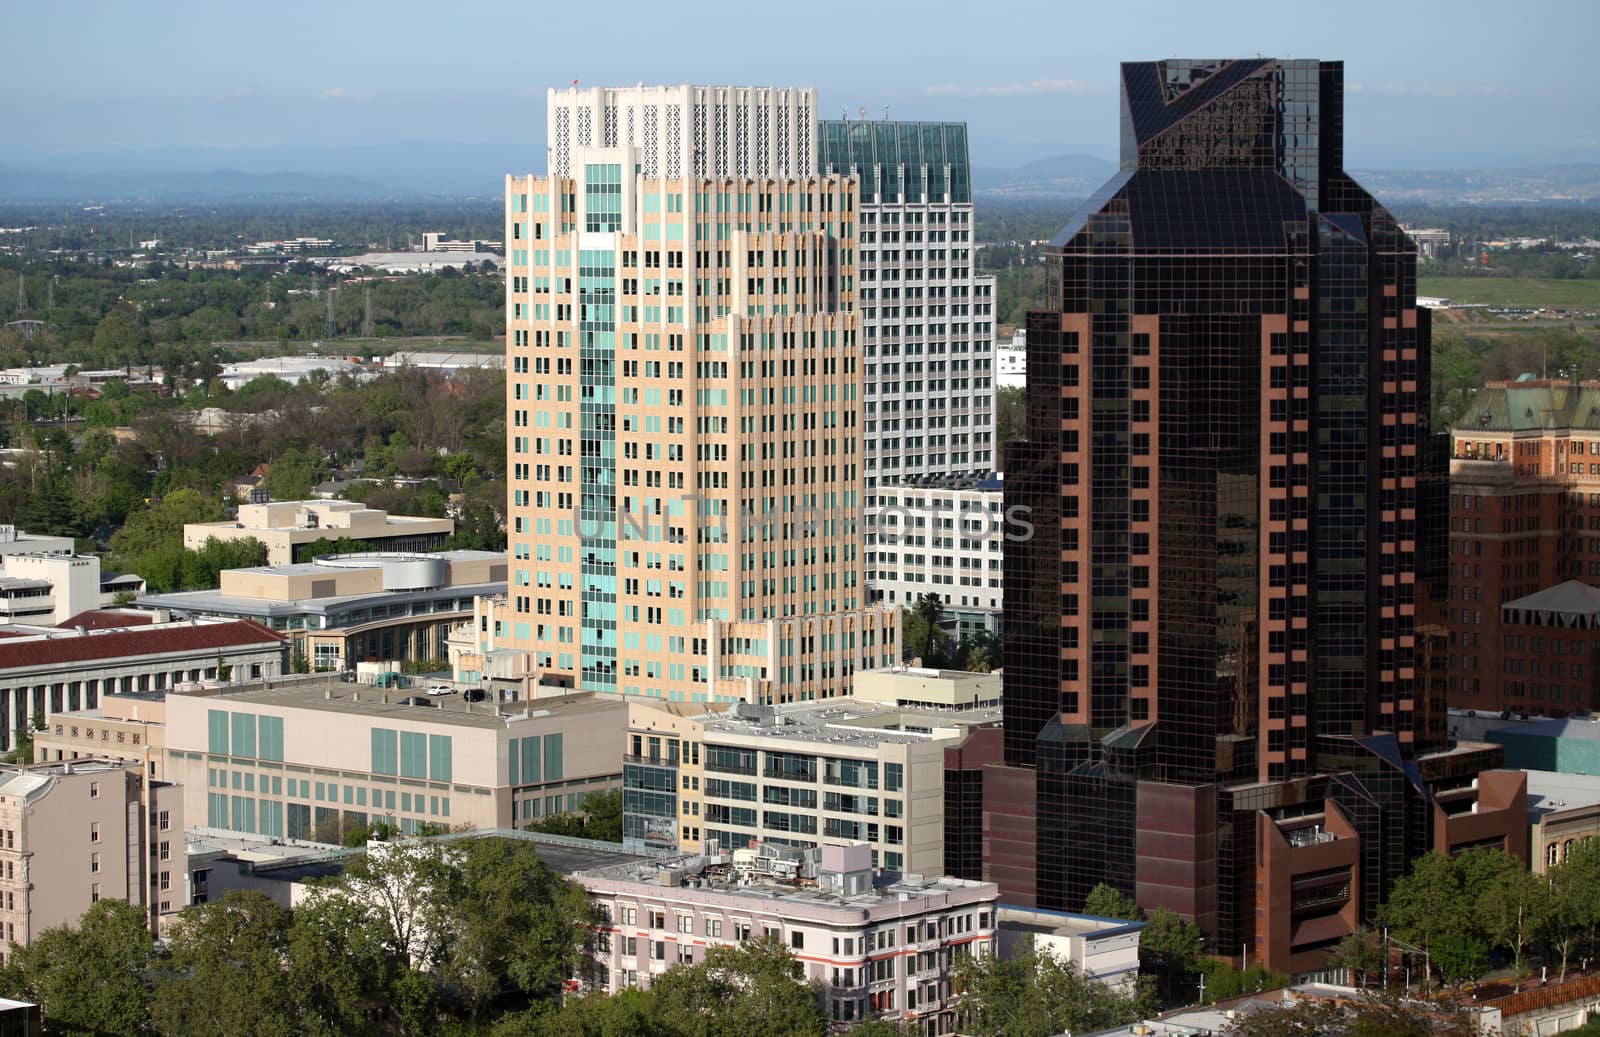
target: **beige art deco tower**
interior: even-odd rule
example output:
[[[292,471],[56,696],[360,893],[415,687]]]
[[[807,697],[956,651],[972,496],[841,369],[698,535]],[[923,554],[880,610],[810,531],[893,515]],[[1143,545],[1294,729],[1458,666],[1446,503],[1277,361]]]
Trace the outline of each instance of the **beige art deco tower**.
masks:
[[[553,174],[506,179],[510,587],[507,598],[480,617],[480,647],[524,658],[529,678],[671,701],[793,701],[847,694],[852,672],[898,661],[898,611],[866,605],[862,518],[862,374],[854,300],[856,185],[852,178],[793,174],[719,175],[693,158],[645,138],[636,146],[592,132],[550,148]],[[693,130],[703,87],[613,117]],[[553,123],[563,96],[551,93]]]

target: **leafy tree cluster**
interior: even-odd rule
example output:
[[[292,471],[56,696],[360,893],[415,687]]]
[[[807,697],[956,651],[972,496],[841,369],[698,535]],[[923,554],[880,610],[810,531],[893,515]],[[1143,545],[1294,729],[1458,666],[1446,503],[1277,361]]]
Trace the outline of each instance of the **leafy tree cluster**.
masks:
[[[653,978],[649,990],[626,990],[615,996],[595,994],[557,1006],[541,1005],[495,1026],[491,1037],[750,1037],[755,1034],[777,1037],[819,1037],[828,1031],[816,987],[804,983],[802,967],[776,937],[764,937],[741,945],[710,947],[703,962],[676,966]],[[900,1032],[898,1027],[868,1024],[851,1031],[863,1037]]]
[[[0,520],[36,532],[87,538],[110,547],[109,569],[144,574],[157,591],[214,585],[214,565],[259,564],[248,557],[184,554],[180,540],[183,523],[224,519],[234,481],[264,462],[271,465],[263,482],[275,499],[304,499],[337,466],[359,466],[370,481],[344,483],[348,496],[397,513],[455,517],[458,529],[446,547],[504,551],[504,377],[496,371],[467,371],[452,379],[404,368],[365,382],[339,378],[293,386],[272,377],[259,379],[233,394],[217,384],[191,387],[170,397],[130,393],[123,382],[108,382],[99,401],[29,394],[20,400],[0,401],[0,438],[24,451],[12,466],[0,470]],[[200,408],[219,408],[221,424],[197,428]],[[39,419],[48,409],[57,416],[53,422]]]
[[[105,565],[112,571],[143,575],[150,590],[160,592],[213,588],[218,585],[221,570],[264,565],[269,555],[265,544],[253,537],[226,541],[210,537],[198,551],[183,546],[183,526],[188,523],[219,521],[225,516],[220,504],[191,489],[177,490],[149,508],[131,514],[127,523],[112,536]]]
[[[908,662],[919,659],[925,667],[988,673],[1003,666],[1000,640],[986,629],[954,638],[943,627],[943,605],[937,594],[925,594],[905,614],[902,633],[903,659]]]
[[[606,790],[589,793],[582,801],[582,812],[557,814],[526,826],[531,831],[618,843],[622,842],[622,823],[623,809],[621,790]]]
[[[962,957],[953,968],[952,989],[956,994],[961,1032],[976,1037],[1049,1037],[1054,1034],[1092,1032],[1125,1024],[1147,1017],[1156,1005],[1149,984],[1142,982],[1132,990],[1119,989],[1083,976],[1069,963],[1062,962],[1047,951],[1036,950],[1030,943],[1010,959],[1002,960],[997,956]]]
[[[1531,959],[1537,954],[1563,981],[1572,961],[1585,947],[1593,954],[1600,938],[1600,840],[1586,840],[1573,844],[1566,859],[1539,875],[1528,871],[1518,859],[1502,851],[1473,851],[1452,857],[1432,853],[1418,858],[1407,875],[1397,881],[1379,916],[1396,938],[1427,953],[1426,961],[1444,982],[1458,987],[1481,979],[1490,969],[1490,952],[1498,950],[1507,954],[1513,973],[1519,980],[1532,972]],[[1366,960],[1371,956],[1353,947],[1343,950],[1347,959]]]
[[[489,1034],[502,1022],[546,1004],[585,962],[592,912],[584,891],[547,869],[530,845],[500,838],[451,842],[410,842],[352,857],[341,876],[317,883],[292,913],[258,892],[236,892],[183,911],[164,947],[150,940],[143,910],[116,900],[101,900],[74,926],[49,930],[13,953],[0,975],[0,991],[41,1003],[54,1033],[92,1035],[160,1034],[187,1037],[324,1035]]]
[[[1195,978],[1204,972],[1209,977],[1217,974],[1225,963],[1203,958],[1203,938],[1197,926],[1166,907],[1157,907],[1147,915],[1129,895],[1103,881],[1092,889],[1082,908],[1084,914],[1146,923],[1140,934],[1140,965],[1142,974],[1152,983],[1154,992],[1162,1004],[1189,1003],[1195,993]],[[1213,993],[1208,982],[1207,994]]]

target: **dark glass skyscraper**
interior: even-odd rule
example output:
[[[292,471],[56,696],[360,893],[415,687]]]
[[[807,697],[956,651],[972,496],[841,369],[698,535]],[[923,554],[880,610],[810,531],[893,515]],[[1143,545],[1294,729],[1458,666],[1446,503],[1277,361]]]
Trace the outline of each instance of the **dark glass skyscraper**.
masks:
[[[1481,843],[1517,850],[1526,836],[1514,776],[1475,776],[1496,761],[1493,748],[1443,748],[1443,730],[1419,722],[1414,592],[1434,539],[1419,535],[1417,493],[1428,477],[1428,315],[1415,306],[1415,250],[1392,216],[1342,170],[1343,67],[1339,62],[1258,60],[1134,62],[1122,66],[1122,168],[1052,242],[1051,305],[1028,316],[1028,438],[1007,457],[1007,506],[1030,507],[1035,538],[1006,549],[1005,769],[1034,771],[1033,888],[1007,890],[1049,907],[1074,909],[1101,880],[1196,920],[1221,954],[1251,945],[1276,968],[1302,972],[1363,919],[1415,853]],[[994,856],[1015,865],[1019,846],[996,846]]]

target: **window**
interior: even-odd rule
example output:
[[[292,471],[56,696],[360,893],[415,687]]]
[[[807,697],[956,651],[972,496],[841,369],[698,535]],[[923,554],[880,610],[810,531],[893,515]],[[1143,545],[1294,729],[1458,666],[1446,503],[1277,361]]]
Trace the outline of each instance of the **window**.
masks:
[[[399,733],[400,753],[400,775],[406,777],[427,778],[427,737],[424,733],[403,731]]]
[[[684,934],[693,934],[693,916],[684,914],[677,917],[678,928],[678,932]]]
[[[166,861],[170,859],[170,844],[167,840],[159,842],[158,859],[162,861]]]
[[[793,931],[791,934],[791,948],[799,950],[804,948],[804,933],[800,931]]]
[[[100,843],[100,823],[97,821],[92,821],[90,827],[90,839],[91,843]]]
[[[91,799],[95,799],[99,798],[100,792],[100,785],[98,781],[92,781],[89,785],[89,796]]]
[[[170,812],[164,810],[159,812],[158,817],[158,829],[161,831],[166,831],[170,829]]]
[[[90,869],[91,873],[100,873],[100,855],[98,851],[91,853]]]

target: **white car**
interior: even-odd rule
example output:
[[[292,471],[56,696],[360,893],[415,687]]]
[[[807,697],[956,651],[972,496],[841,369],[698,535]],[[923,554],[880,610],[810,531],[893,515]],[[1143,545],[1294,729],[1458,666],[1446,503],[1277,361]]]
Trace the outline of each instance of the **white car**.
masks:
[[[429,686],[426,693],[431,696],[440,696],[456,694],[458,689],[450,685],[439,683]]]

